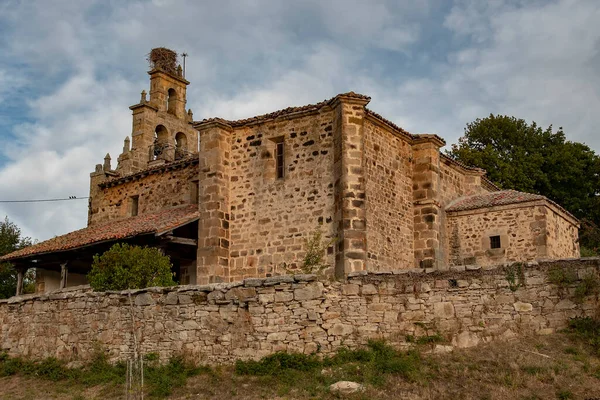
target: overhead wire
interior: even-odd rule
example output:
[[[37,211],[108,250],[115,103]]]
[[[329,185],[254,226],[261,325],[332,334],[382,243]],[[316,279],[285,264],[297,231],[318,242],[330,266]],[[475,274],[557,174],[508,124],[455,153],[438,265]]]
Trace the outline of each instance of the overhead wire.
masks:
[[[80,200],[89,199],[89,197],[85,197],[69,196],[68,198],[64,198],[44,199],[39,199],[17,200],[0,200],[0,203],[30,203],[51,202],[65,201]]]

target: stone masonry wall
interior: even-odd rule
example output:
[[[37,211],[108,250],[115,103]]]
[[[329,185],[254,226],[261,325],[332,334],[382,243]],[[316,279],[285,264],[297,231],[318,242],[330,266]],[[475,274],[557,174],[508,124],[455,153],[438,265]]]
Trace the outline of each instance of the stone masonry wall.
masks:
[[[578,227],[565,218],[560,214],[548,211],[546,227],[547,231],[547,238],[548,258],[559,258],[578,257],[580,253],[578,237]]]
[[[131,196],[139,196],[138,205],[138,215],[156,211],[168,207],[192,203],[193,180],[197,180],[198,172],[198,164],[192,164],[184,168],[156,173],[111,187],[102,188],[96,188],[91,202],[89,224],[90,225],[130,216]]]
[[[546,250],[546,218],[550,211],[545,205],[514,205],[482,210],[465,211],[447,216],[447,231],[450,237],[450,260],[452,264],[465,264],[492,265],[507,262],[534,260],[547,257]],[[497,249],[490,249],[490,236],[500,236],[501,248]]]
[[[12,355],[39,358],[54,356],[67,360],[86,359],[98,341],[114,360],[125,358],[132,350],[132,331],[134,331],[143,353],[157,352],[163,360],[180,353],[201,362],[219,363],[265,356],[276,351],[287,351],[331,353],[341,345],[353,347],[364,343],[371,338],[384,338],[394,345],[407,346],[406,335],[422,336],[439,333],[452,345],[461,347],[528,334],[549,334],[563,327],[570,317],[597,315],[600,304],[597,297],[590,296],[579,303],[573,299],[574,288],[560,290],[547,282],[548,270],[555,267],[570,268],[576,271],[579,278],[600,272],[600,258],[530,264],[524,268],[523,286],[511,292],[503,267],[482,268],[477,266],[453,267],[449,270],[425,273],[420,270],[405,270],[383,273],[354,272],[346,281],[326,283],[316,281],[313,275],[282,276],[263,279],[251,278],[242,282],[168,288],[152,288],[128,292],[94,293],[87,288],[0,300],[0,350]]]
[[[412,193],[412,148],[410,144],[387,130],[371,122],[366,119],[364,144],[365,160],[366,202],[367,236],[367,271],[389,270],[392,265],[398,268],[413,268],[414,215]]]
[[[304,244],[306,239],[318,229],[322,231],[325,240],[334,236],[333,218],[334,194],[333,161],[333,114],[331,109],[323,109],[318,114],[290,119],[277,120],[236,129],[232,132],[230,182],[230,205],[231,213],[230,230],[231,242],[229,255],[231,280],[235,281],[250,277],[263,277],[285,272],[286,268],[296,269],[302,262],[305,252]],[[277,141],[284,141],[284,178],[278,179],[276,175],[275,148]],[[332,264],[333,258],[332,249],[328,261]]]
[[[440,204],[444,207],[452,201],[464,196],[486,193],[489,191],[481,186],[481,177],[476,175],[468,174],[460,170],[460,168],[451,166],[449,161],[442,159],[440,163]]]

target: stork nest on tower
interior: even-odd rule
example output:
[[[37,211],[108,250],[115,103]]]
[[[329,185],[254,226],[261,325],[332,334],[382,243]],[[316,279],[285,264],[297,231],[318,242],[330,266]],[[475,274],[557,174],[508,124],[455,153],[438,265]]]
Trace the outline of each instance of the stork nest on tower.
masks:
[[[167,48],[160,47],[152,49],[150,53],[147,55],[147,59],[152,69],[159,69],[172,74],[177,75],[177,68],[178,56],[176,52]]]

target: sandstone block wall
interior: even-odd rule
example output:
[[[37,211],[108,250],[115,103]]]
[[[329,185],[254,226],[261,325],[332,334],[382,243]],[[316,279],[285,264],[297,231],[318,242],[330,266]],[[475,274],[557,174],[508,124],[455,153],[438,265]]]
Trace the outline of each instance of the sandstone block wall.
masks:
[[[580,252],[577,243],[577,228],[572,221],[567,220],[547,204],[546,200],[532,204],[517,204],[483,209],[454,212],[447,216],[446,226],[449,263],[453,265],[469,264],[492,265],[500,263],[555,258],[578,257]],[[490,236],[500,236],[501,248],[491,249]]]
[[[507,262],[533,260],[546,257],[546,215],[547,211],[545,206],[522,206],[517,204],[493,209],[474,210],[462,212],[448,216],[447,221],[451,244],[451,260],[453,264],[467,264],[490,265]],[[502,247],[498,249],[490,249],[490,236],[500,236]]]
[[[261,124],[241,127],[234,130],[231,135],[230,202],[231,215],[230,228],[231,241],[230,256],[231,281],[241,280],[247,277],[263,277],[278,273],[285,273],[286,268],[295,269],[301,266],[305,252],[305,240],[317,230],[321,230],[325,240],[335,237],[335,229],[333,225],[334,201],[333,148],[333,111],[329,108],[314,114],[297,118],[269,121]],[[275,146],[280,140],[284,146],[284,177],[279,180],[276,175]],[[330,265],[333,260],[333,247],[329,256]]]
[[[597,297],[590,296],[577,303],[572,296],[574,288],[560,289],[547,282],[548,269],[558,267],[574,269],[580,278],[600,272],[600,258],[540,263],[524,267],[523,286],[511,290],[503,267],[455,267],[451,270],[428,273],[412,270],[377,273],[357,272],[342,282],[320,282],[310,275],[283,276],[261,279],[252,278],[236,283],[144,289],[130,292],[96,293],[87,289],[65,290],[44,295],[24,296],[0,301],[0,350],[15,356],[43,357],[54,356],[68,360],[88,357],[97,341],[105,348],[113,360],[126,358],[132,349],[134,331],[143,353],[157,352],[163,361],[175,354],[183,353],[202,362],[217,363],[265,356],[276,351],[290,351],[331,353],[341,346],[357,346],[372,338],[384,338],[394,345],[406,346],[406,335],[420,336],[441,333],[451,345],[461,347],[528,334],[547,334],[564,327],[569,318],[596,315],[600,304]]]
[[[365,124],[365,142],[364,146],[365,158],[366,203],[367,235],[367,269],[371,271],[389,270],[393,267],[398,268],[413,268],[414,216],[412,193],[413,178],[412,163],[412,147],[406,140],[395,135],[388,130],[367,120]]]
[[[91,200],[88,225],[91,225],[115,219],[131,216],[131,196],[138,196],[138,215],[157,211],[164,208],[186,204],[190,204],[194,201],[193,196],[198,175],[198,163],[193,163],[181,169],[166,169],[161,172],[144,176],[110,187],[102,188],[94,187]]]
[[[547,254],[549,258],[556,258],[579,257],[580,251],[578,237],[578,229],[577,225],[573,223],[572,218],[566,219],[563,212],[557,209],[553,206],[548,209],[546,224],[547,236]]]

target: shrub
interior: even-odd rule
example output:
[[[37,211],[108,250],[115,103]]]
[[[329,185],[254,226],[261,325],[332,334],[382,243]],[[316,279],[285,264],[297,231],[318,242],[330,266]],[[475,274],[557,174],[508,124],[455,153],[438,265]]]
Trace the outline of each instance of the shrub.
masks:
[[[574,295],[577,302],[583,302],[586,296],[594,295],[599,293],[600,283],[597,277],[592,274],[587,274],[582,280],[576,287]]]
[[[335,238],[327,242],[323,240],[323,234],[321,230],[315,230],[309,238],[305,239],[305,243],[306,253],[304,257],[302,269],[304,273],[319,273],[328,266],[325,264],[324,257],[329,246],[336,242]]]
[[[171,269],[170,257],[164,255],[159,249],[148,247],[131,246],[127,244],[116,244],[103,254],[94,256],[92,268],[88,275],[88,279],[93,289],[98,291],[131,289],[158,286],[175,286]]]
[[[561,289],[567,288],[569,286],[573,284],[577,281],[577,275],[574,270],[558,266],[553,266],[548,272],[548,281],[553,284],[557,286]]]

